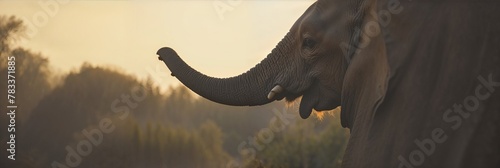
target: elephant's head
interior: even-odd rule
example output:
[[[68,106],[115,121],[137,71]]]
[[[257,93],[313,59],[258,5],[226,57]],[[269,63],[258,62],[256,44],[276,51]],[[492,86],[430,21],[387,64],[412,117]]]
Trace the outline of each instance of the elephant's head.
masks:
[[[347,62],[338,44],[349,39],[346,25],[353,21],[343,17],[348,2],[337,2],[325,1],[315,3],[307,9],[305,13],[297,20],[288,33],[268,56],[253,68],[238,76],[227,78],[215,78],[207,76],[195,70],[188,65],[171,48],[162,48],[157,53],[171,71],[183,84],[201,96],[216,102],[229,105],[244,106],[260,105],[285,98],[290,102],[303,95],[299,109],[301,118],[307,118],[314,109],[319,111],[333,109],[340,105],[341,98],[340,94],[342,87],[344,75],[347,68]]]

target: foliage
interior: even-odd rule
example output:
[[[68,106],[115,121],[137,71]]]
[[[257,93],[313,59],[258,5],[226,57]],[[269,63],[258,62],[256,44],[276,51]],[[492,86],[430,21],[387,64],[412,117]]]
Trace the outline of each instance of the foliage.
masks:
[[[14,55],[16,56],[16,84],[17,98],[16,96],[17,103],[20,108],[19,110],[26,111],[22,113],[18,113],[19,123],[23,123],[25,119],[29,116],[32,110],[42,98],[52,90],[52,83],[49,82],[53,78],[47,59],[41,56],[41,54],[37,54],[23,48],[12,48],[14,42],[18,35],[24,28],[22,21],[14,17],[10,17],[0,16],[0,74],[6,78],[8,57]],[[0,82],[0,92],[2,95],[6,95],[7,82]],[[7,107],[7,96],[0,96],[0,103],[1,107]]]
[[[343,154],[347,144],[348,134],[345,129],[340,127],[340,123],[336,117],[329,116],[320,122],[310,122],[306,120],[296,120],[294,124],[291,124],[287,130],[275,135],[275,139],[270,143],[262,151],[258,152],[255,158],[245,158],[244,163],[245,167],[340,167]]]

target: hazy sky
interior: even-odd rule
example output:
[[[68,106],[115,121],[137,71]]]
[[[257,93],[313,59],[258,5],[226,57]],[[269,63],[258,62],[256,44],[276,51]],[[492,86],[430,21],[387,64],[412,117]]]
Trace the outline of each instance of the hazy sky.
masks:
[[[166,46],[171,47],[176,50],[183,59],[194,68],[208,75],[218,77],[227,77],[237,75],[246,71],[262,60],[283,37],[295,21],[314,0],[242,0],[238,3],[231,4],[226,0],[183,1],[179,0],[155,1],[71,1],[64,3],[54,0],[36,0],[30,1],[8,0],[0,0],[0,15],[14,15],[20,17],[31,25],[31,37],[19,45],[41,53],[49,58],[52,66],[64,71],[74,70],[80,67],[83,62],[89,62],[95,65],[109,65],[120,68],[126,73],[136,75],[144,79],[149,75],[160,85],[165,86],[179,84],[178,80],[169,76],[170,72],[163,63],[157,60],[156,51],[160,48]],[[228,9],[224,12],[217,12],[217,9]]]

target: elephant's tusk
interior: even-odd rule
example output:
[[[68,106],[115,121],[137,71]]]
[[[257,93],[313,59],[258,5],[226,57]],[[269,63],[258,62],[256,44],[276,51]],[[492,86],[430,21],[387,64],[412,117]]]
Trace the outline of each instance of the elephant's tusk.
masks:
[[[269,99],[273,99],[273,98],[276,94],[280,93],[284,90],[280,85],[276,85],[269,93],[267,97]]]

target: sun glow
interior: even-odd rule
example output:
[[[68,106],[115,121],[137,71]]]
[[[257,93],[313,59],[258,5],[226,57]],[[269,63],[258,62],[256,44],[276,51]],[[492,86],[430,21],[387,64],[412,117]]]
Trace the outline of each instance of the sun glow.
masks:
[[[319,111],[313,110],[313,113],[316,119],[320,121],[323,121],[324,118],[330,116],[334,118],[336,113],[340,113],[341,109],[340,105],[339,107],[335,108],[335,109],[323,111]]]

